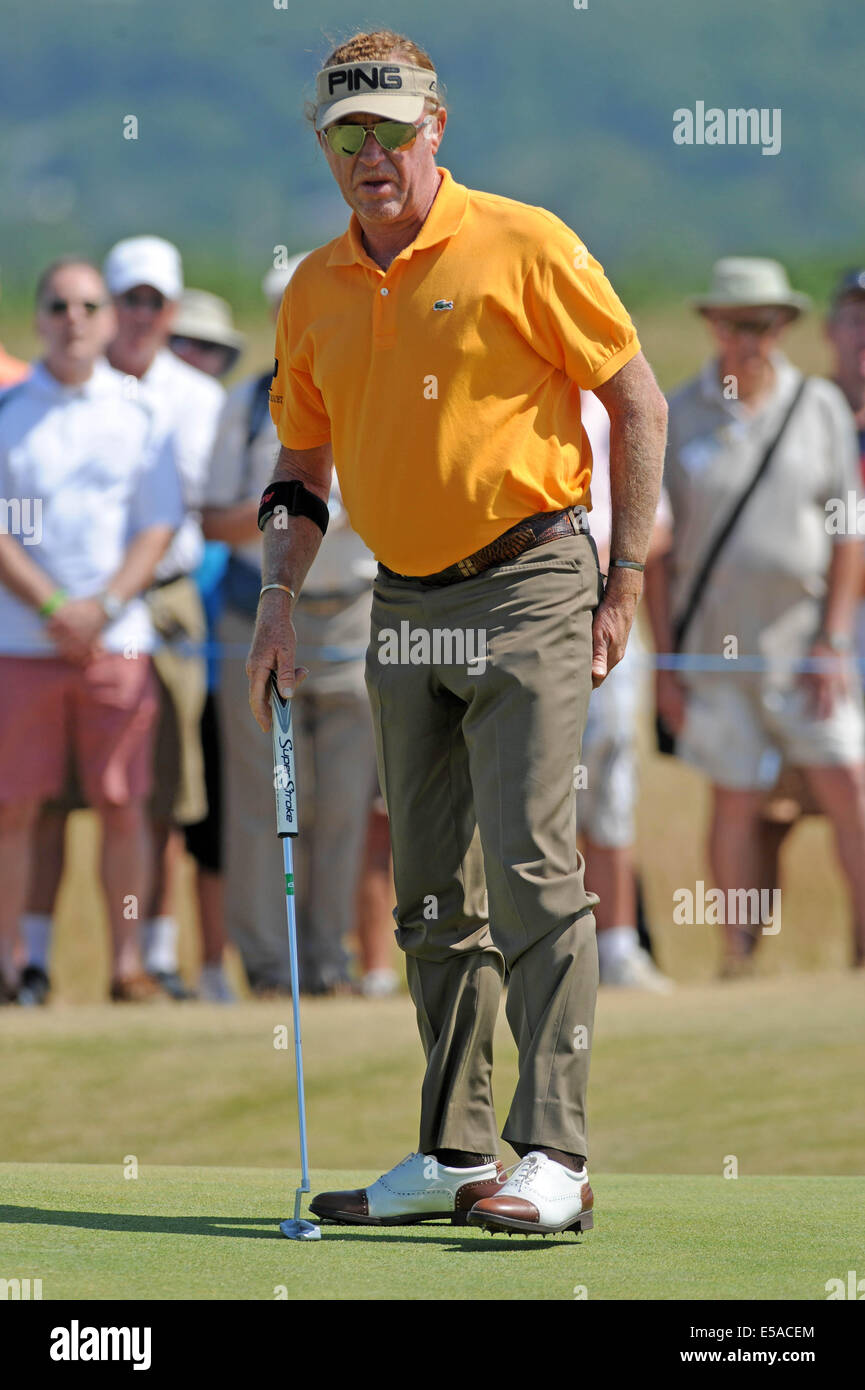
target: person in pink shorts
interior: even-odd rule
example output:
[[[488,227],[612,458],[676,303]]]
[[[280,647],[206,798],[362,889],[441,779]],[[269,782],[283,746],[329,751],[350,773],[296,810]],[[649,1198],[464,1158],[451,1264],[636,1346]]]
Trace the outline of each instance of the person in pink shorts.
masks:
[[[142,970],[138,937],[139,906],[147,893],[150,851],[144,805],[149,789],[157,698],[150,659],[154,631],[141,596],[183,515],[179,481],[171,444],[157,433],[151,411],[130,396],[124,379],[101,356],[116,330],[115,315],[98,269],[82,260],[64,259],[43,273],[37,291],[36,327],[46,350],[29,377],[0,397],[0,884],[0,1001],[11,1002],[22,988],[32,989],[41,982],[18,978],[17,925],[27,897],[36,821],[41,803],[60,794],[72,759],[87,803],[99,813],[103,832],[101,870],[112,936],[112,998],[132,1001],[155,989]]]

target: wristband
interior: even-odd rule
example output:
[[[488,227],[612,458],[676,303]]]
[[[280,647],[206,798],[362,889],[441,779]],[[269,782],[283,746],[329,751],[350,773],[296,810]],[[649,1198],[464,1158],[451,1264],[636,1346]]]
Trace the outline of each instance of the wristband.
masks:
[[[641,573],[644,572],[645,564],[625,559],[614,559],[610,561],[611,567],[616,567],[634,570]]]
[[[43,618],[49,618],[68,600],[68,594],[66,590],[58,587],[38,609],[39,615]]]
[[[271,483],[262,496],[258,514],[258,528],[263,531],[266,523],[273,515],[278,507],[283,507],[289,515],[303,515],[315,523],[321,531],[323,537],[326,532],[329,519],[328,505],[313,493],[298,479],[288,481],[278,481]]]

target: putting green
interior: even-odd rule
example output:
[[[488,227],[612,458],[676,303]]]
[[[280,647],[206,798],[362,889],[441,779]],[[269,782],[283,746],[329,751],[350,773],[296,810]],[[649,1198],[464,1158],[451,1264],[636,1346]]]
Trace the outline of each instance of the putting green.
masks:
[[[825,1300],[827,1282],[861,1266],[865,1223],[865,1179],[849,1177],[740,1177],[592,1174],[597,1213],[595,1230],[582,1237],[508,1238],[443,1224],[384,1229],[324,1227],[322,1241],[308,1244],[288,1242],[278,1234],[278,1220],[293,1214],[293,1173],[267,1169],[143,1166],[137,1178],[125,1178],[122,1165],[0,1164],[0,1276],[42,1280],[42,1299],[210,1299],[445,1300],[762,1299]],[[314,1190],[369,1183],[370,1172],[315,1171]]]

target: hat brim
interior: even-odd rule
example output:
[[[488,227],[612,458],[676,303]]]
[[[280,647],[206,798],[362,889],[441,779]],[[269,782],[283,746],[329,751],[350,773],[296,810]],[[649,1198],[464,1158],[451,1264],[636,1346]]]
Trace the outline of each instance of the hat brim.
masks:
[[[245,345],[245,336],[237,331],[217,329],[201,324],[181,320],[172,325],[170,337],[187,338],[221,347],[230,350],[241,351]]]
[[[394,93],[378,93],[369,91],[343,98],[317,111],[315,119],[315,128],[318,133],[348,115],[366,113],[387,119],[409,123],[416,123],[424,113],[425,100],[423,96]]]
[[[107,286],[111,295],[121,295],[138,286],[144,286],[157,290],[164,298],[173,302],[179,300],[183,292],[182,285],[178,286],[177,282],[157,274],[142,272],[139,268],[132,271],[111,277],[110,282]]]
[[[697,312],[716,309],[773,308],[787,310],[794,318],[810,309],[812,302],[807,295],[793,292],[788,296],[778,299],[767,297],[734,297],[690,296],[688,303]]]

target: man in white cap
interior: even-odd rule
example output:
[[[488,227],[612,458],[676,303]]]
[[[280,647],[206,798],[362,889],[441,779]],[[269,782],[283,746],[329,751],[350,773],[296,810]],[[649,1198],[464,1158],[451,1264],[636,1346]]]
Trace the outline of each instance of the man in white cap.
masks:
[[[329,498],[329,532],[310,571],[295,617],[301,656],[310,674],[295,704],[299,778],[307,808],[306,833],[297,846],[296,890],[306,905],[300,944],[300,982],[303,993],[340,993],[351,987],[345,939],[354,930],[356,892],[375,771],[375,748],[363,673],[376,561],[350,526],[336,485]],[[228,395],[205,487],[204,535],[231,544],[220,633],[224,654],[220,678],[220,703],[225,765],[226,918],[229,934],[241,953],[252,990],[258,996],[289,990],[290,978],[279,845],[272,832],[272,770],[248,730],[248,690],[243,661],[252,640],[261,582],[262,537],[257,524],[259,498],[272,474],[279,443],[267,406],[272,372],[242,382]],[[265,275],[263,285],[275,320],[287,285],[303,254]]]
[[[760,825],[766,793],[774,787],[783,762],[801,770],[819,807],[831,820],[855,915],[853,962],[865,963],[865,733],[860,682],[848,661],[862,578],[861,538],[833,531],[827,510],[831,501],[859,493],[858,445],[849,408],[836,384],[817,378],[805,379],[778,347],[783,330],[808,307],[808,297],[791,290],[783,267],[775,261],[735,256],[715,264],[710,291],[692,301],[709,326],[717,350],[702,372],[671,396],[665,480],[673,517],[667,546],[649,568],[650,611],[658,650],[694,658],[684,669],[657,671],[658,714],[675,739],[676,753],[706,773],[714,786],[709,858],[727,909],[723,915],[723,977],[748,972],[759,937],[776,933],[759,899],[764,873]],[[742,497],[747,497],[695,603],[696,581],[726,521]],[[689,608],[693,616],[678,643],[673,636]],[[766,457],[766,472],[747,494]]]
[[[138,236],[119,241],[106,256],[103,272],[116,314],[117,331],[107,353],[111,365],[126,378],[126,393],[154,410],[160,431],[170,436],[184,492],[185,516],[158,568],[147,600],[160,643],[153,660],[160,686],[161,708],[156,740],[153,795],[150,809],[157,864],[154,890],[143,914],[143,949],[146,969],[173,998],[185,998],[189,993],[178,971],[177,926],[173,913],[174,880],[182,842],[174,827],[201,820],[207,810],[199,723],[206,693],[206,674],[203,656],[183,652],[183,645],[204,643],[206,630],[201,603],[191,576],[204,549],[199,515],[200,493],[224,395],[219,383],[178,359],[167,346],[183,288],[181,257],[176,247],[157,236]],[[61,873],[67,802],[41,815],[38,858],[25,931],[43,949]]]

